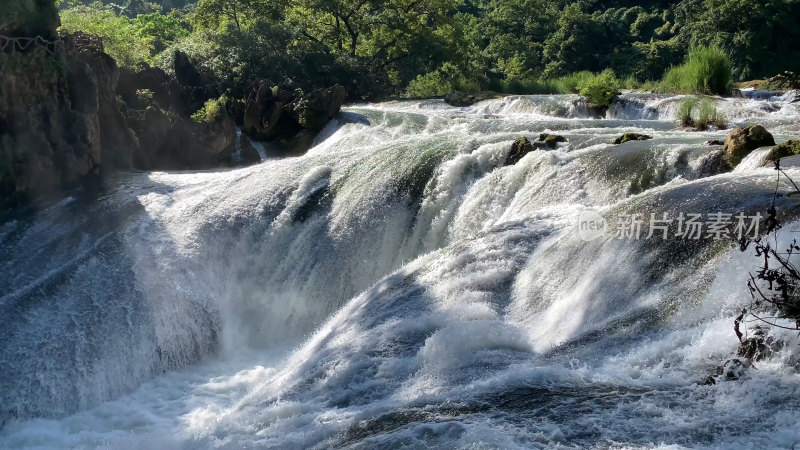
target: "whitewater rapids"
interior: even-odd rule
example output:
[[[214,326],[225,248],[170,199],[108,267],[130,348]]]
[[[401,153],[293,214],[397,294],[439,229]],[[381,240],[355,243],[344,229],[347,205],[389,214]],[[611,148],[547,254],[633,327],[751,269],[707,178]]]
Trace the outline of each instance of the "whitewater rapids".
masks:
[[[703,380],[736,351],[733,319],[747,299],[746,275],[759,261],[726,241],[580,239],[576,219],[589,208],[610,218],[629,213],[763,213],[771,202],[777,174],[763,165],[764,150],[755,151],[732,173],[707,177],[700,168],[711,150],[707,140],[724,138],[726,131],[688,132],[677,129],[673,118],[682,97],[627,95],[613,105],[605,119],[593,119],[577,96],[515,96],[455,109],[436,99],[350,106],[328,125],[307,155],[221,172],[127,174],[113,179],[102,196],[80,191],[36,215],[22,213],[0,226],[0,448],[200,448],[791,448],[800,443],[800,354],[794,334],[777,334],[793,343],[739,380],[705,386]],[[719,99],[719,107],[733,125],[760,122],[780,141],[800,138],[799,105],[772,99]],[[555,131],[569,140],[552,151],[533,151],[512,167],[503,165],[514,138]],[[649,134],[653,140],[610,145],[614,138],[629,130]],[[798,218],[796,200],[781,198],[778,204],[788,223]],[[790,242],[793,223],[780,238]]]

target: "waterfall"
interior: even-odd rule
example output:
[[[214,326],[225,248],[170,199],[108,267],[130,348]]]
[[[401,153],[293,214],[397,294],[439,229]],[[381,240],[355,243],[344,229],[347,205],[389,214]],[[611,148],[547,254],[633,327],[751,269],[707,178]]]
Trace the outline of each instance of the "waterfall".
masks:
[[[733,173],[711,176],[698,168],[713,149],[704,142],[725,137],[725,131],[689,132],[676,129],[674,118],[681,96],[623,95],[602,120],[593,119],[578,96],[513,96],[455,109],[438,100],[391,102],[348,106],[305,156],[269,160],[247,168],[218,172],[130,173],[109,180],[103,195],[81,192],[35,215],[20,214],[0,227],[0,316],[0,443],[11,448],[103,447],[226,448],[431,447],[629,446],[788,447],[800,441],[797,348],[759,364],[758,374],[736,382],[702,386],[703,379],[735,351],[732,319],[748,297],[745,274],[758,265],[753,256],[721,241],[582,239],[574,224],[589,210],[613,222],[630,214],[753,213],[766,210],[775,189],[775,172],[763,166],[762,150],[753,154]],[[719,99],[719,106],[732,121],[760,122],[780,139],[800,136],[797,106],[774,99]],[[512,141],[522,135],[534,140],[543,132],[560,134],[569,141],[556,149],[532,151],[515,165],[504,166]],[[613,139],[628,130],[649,134],[655,139],[612,146]],[[779,199],[788,221],[797,220],[790,198]]]

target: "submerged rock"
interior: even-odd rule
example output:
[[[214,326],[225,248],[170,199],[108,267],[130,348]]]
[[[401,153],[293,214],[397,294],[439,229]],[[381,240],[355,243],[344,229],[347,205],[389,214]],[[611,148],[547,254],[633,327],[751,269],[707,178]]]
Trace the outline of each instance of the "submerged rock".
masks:
[[[728,161],[733,168],[740,163],[743,158],[759,147],[770,146],[774,146],[775,142],[773,137],[762,125],[755,125],[747,127],[742,127],[731,130],[725,140],[724,147]]]
[[[560,135],[544,133],[542,133],[539,137],[538,141],[543,143],[552,149],[556,148],[558,143],[567,142],[567,139]]]
[[[629,133],[625,133],[613,141],[613,144],[616,145],[622,144],[631,141],[638,141],[649,140],[653,137],[648,135],[637,133],[631,132]]]
[[[800,141],[796,140],[790,140],[777,145],[776,145],[770,152],[766,158],[767,161],[774,161],[778,160],[782,158],[796,155],[800,155]]]
[[[586,104],[587,111],[593,119],[604,119],[606,116],[609,109],[609,105],[598,105]]]
[[[733,168],[729,163],[726,157],[725,151],[722,149],[716,149],[709,152],[704,158],[700,160],[696,172],[698,177],[701,178],[729,172],[733,170]]]
[[[718,140],[710,140],[706,142],[706,145],[711,146],[720,146],[724,145],[724,141]]]
[[[709,385],[714,384],[718,381],[732,381],[740,379],[753,366],[753,362],[761,361],[772,356],[783,348],[784,342],[768,335],[766,328],[756,325],[752,331],[752,336],[742,341],[737,349],[737,354],[738,358],[733,358],[728,360],[722,365],[715,368],[714,372],[705,379],[705,384]]]
[[[792,90],[785,93],[781,96],[781,101],[783,101],[789,103],[793,103],[800,102],[800,91],[796,89]]]
[[[742,341],[737,350],[737,355],[751,361],[760,361],[771,356],[782,349],[784,345],[783,341],[777,340],[772,336],[768,336],[767,331],[764,327],[756,326],[752,332],[752,336]]]
[[[723,365],[716,367],[713,374],[708,376],[704,381],[704,384],[709,385],[713,385],[717,383],[717,381],[734,381],[739,379],[747,373],[751,366],[750,360],[745,359],[734,358],[726,361]]]
[[[504,167],[505,166],[513,165],[517,163],[526,155],[530,152],[535,150],[534,146],[527,137],[520,137],[512,144],[511,149],[504,163]]]

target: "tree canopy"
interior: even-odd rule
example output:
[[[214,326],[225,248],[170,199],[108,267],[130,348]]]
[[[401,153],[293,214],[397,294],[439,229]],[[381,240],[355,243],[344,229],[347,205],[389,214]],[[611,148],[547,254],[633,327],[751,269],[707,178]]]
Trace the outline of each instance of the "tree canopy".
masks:
[[[411,83],[418,94],[440,92],[458,84],[474,87],[497,86],[559,78],[583,71],[598,73],[610,68],[616,77],[641,82],[660,79],[669,69],[682,63],[691,48],[703,46],[721,49],[730,60],[734,79],[764,78],[786,70],[800,70],[800,37],[792,19],[800,15],[800,0],[647,0],[200,0],[196,3],[183,0],[129,0],[123,5],[74,6],[62,13],[65,28],[86,27],[85,31],[104,35],[123,65],[133,65],[141,61],[161,65],[175,49],[181,49],[198,61],[202,68],[234,86],[261,77],[277,79],[287,76],[307,85],[342,83],[351,93],[368,99],[405,92]]]

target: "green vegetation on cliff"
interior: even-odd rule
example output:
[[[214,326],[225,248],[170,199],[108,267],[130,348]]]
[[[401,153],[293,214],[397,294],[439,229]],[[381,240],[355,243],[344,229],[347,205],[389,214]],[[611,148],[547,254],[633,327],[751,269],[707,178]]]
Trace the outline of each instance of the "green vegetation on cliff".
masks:
[[[62,11],[63,28],[99,34],[105,38],[107,50],[124,66],[135,67],[143,61],[170,70],[174,50],[182,50],[233,93],[260,77],[279,80],[288,75],[308,88],[342,84],[353,97],[370,98],[403,95],[415,97],[440,96],[454,89],[466,91],[490,90],[513,93],[579,92],[578,82],[592,74],[607,73],[620,81],[588,89],[597,93],[614,86],[702,94],[727,93],[733,79],[766,78],[784,70],[800,70],[800,32],[790,18],[800,16],[800,2],[736,0],[672,0],[636,2],[625,0],[330,0],[201,0],[197,3],[175,0],[158,5],[136,0],[130,0],[122,7],[115,6],[85,2]]]

